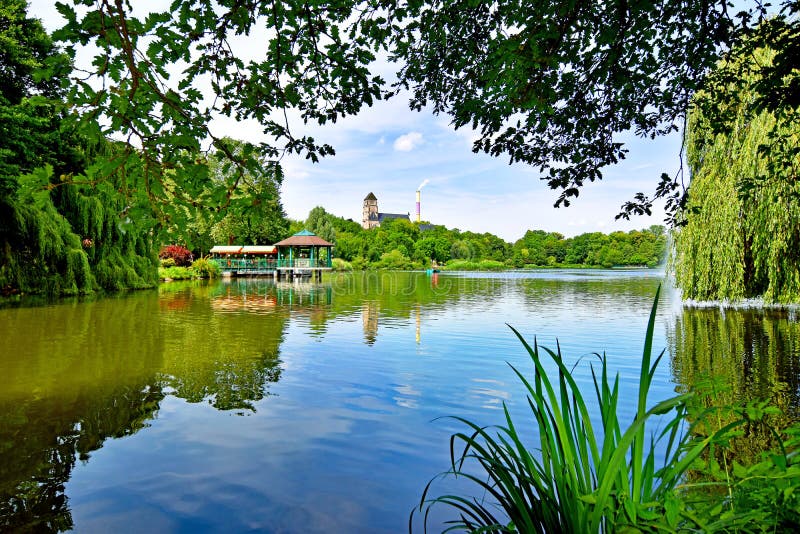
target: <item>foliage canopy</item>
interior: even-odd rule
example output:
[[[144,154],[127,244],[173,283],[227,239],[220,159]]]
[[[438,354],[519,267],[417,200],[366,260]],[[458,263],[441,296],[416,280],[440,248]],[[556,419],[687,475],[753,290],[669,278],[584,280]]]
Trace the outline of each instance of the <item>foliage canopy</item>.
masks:
[[[511,267],[551,267],[566,266],[581,267],[656,266],[664,260],[666,246],[666,235],[662,225],[639,231],[603,233],[596,232],[565,238],[562,234],[540,230],[528,230],[523,237],[512,244],[493,234],[449,229],[440,225],[418,225],[402,219],[384,221],[379,227],[365,231],[359,224],[328,213],[321,207],[313,208],[303,226],[334,243],[336,256],[352,263],[354,268],[362,268],[371,265],[378,268],[426,268],[433,262],[460,270],[494,270]]]
[[[0,294],[45,292],[55,294],[87,293],[99,288],[110,289],[153,286],[156,282],[156,265],[148,218],[133,215],[150,211],[125,194],[130,184],[126,176],[139,164],[133,151],[102,138],[87,138],[71,127],[61,101],[60,84],[68,66],[65,56],[56,49],[38,21],[27,17],[27,2],[14,0],[0,6],[0,195]]]
[[[146,156],[141,178],[149,195],[188,200],[207,177],[193,154],[211,145],[235,163],[241,174],[253,170],[260,156],[276,162],[287,153],[301,154],[313,160],[333,153],[333,148],[306,136],[295,136],[291,117],[319,123],[332,122],[407,88],[411,107],[449,115],[455,127],[473,127],[480,134],[472,149],[540,167],[551,187],[561,191],[555,205],[567,205],[585,182],[600,179],[604,168],[625,158],[624,134],[653,137],[676,130],[685,118],[692,97],[721,54],[750,34],[777,46],[778,60],[763,69],[763,82],[782,89],[780,97],[762,102],[773,109],[796,105],[798,90],[793,59],[798,47],[797,0],[784,0],[782,13],[768,20],[762,3],[736,15],[726,0],[676,0],[668,2],[521,2],[338,0],[323,2],[247,0],[174,0],[166,11],[143,13],[126,1],[75,0],[58,5],[67,22],[56,34],[74,55],[76,45],[95,44],[97,50],[91,71],[74,75],[68,97],[84,130],[99,135],[117,135],[141,148]],[[260,121],[269,140],[237,154],[208,127],[217,115]],[[664,175],[655,195],[671,197],[670,209],[684,206],[680,178]],[[374,73],[374,61],[387,57],[398,63],[397,79],[390,83]],[[229,205],[237,180],[206,199],[216,207]],[[651,199],[642,194],[625,206],[625,214],[650,212]],[[165,169],[175,169],[183,178],[171,187],[159,179]]]

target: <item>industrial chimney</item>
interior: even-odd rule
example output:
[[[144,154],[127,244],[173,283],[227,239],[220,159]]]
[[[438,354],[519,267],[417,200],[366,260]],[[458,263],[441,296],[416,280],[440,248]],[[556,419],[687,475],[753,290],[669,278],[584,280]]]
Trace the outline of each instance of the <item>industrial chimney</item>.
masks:
[[[421,189],[430,182],[426,178],[419,186],[416,192],[416,222],[419,223],[421,222],[420,204],[421,196]]]

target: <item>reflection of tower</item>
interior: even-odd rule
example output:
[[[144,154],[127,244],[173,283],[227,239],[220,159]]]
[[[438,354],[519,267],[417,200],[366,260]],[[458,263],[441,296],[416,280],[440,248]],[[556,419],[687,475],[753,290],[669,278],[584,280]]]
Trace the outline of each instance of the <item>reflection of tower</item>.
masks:
[[[368,345],[373,345],[376,339],[378,329],[379,307],[378,303],[373,301],[366,301],[362,308],[362,316],[363,328],[365,340]]]
[[[418,305],[416,308],[416,342],[418,345],[421,341],[421,306]]]
[[[371,191],[364,199],[362,217],[362,227],[365,229],[370,229],[376,227],[379,223],[378,204],[377,199]]]

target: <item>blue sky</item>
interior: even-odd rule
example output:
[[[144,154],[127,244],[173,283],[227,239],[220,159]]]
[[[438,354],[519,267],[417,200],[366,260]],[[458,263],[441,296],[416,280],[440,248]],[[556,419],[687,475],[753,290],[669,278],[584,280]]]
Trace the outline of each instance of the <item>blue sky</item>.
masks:
[[[543,182],[537,169],[518,164],[508,166],[508,159],[471,153],[471,131],[454,131],[447,117],[409,111],[405,100],[399,99],[378,105],[336,125],[335,129],[315,130],[314,136],[333,144],[338,154],[315,165],[295,158],[286,163],[287,177],[283,189],[285,206],[290,216],[302,217],[309,207],[318,204],[338,215],[360,220],[363,197],[372,190],[378,198],[380,211],[414,213],[415,191],[425,178],[430,181],[422,190],[422,218],[435,223],[480,232],[488,231],[512,241],[522,236],[527,229],[542,229],[573,235],[589,231],[627,230],[662,223],[663,213],[660,206],[652,217],[639,217],[629,222],[613,220],[621,204],[639,191],[652,192],[661,172],[674,172],[678,167],[679,136],[649,142],[630,136],[630,155],[622,164],[607,170],[602,182],[587,185],[569,208],[552,208],[558,195]]]
[[[680,138],[677,134],[650,142],[625,133],[618,138],[629,147],[628,158],[619,165],[607,169],[603,181],[585,186],[569,208],[552,208],[558,194],[541,181],[538,169],[518,164],[508,166],[508,159],[471,153],[472,130],[453,130],[448,117],[410,110],[402,94],[387,102],[380,102],[356,115],[324,127],[313,126],[305,130],[318,140],[335,146],[336,154],[316,164],[297,157],[284,159],[286,178],[282,187],[282,200],[287,213],[291,218],[304,219],[314,206],[320,205],[336,215],[360,221],[363,198],[371,191],[377,196],[380,211],[413,214],[416,188],[426,179],[430,182],[422,189],[422,218],[438,224],[479,232],[491,232],[509,241],[519,239],[528,228],[556,231],[568,236],[593,231],[629,230],[663,223],[663,209],[658,203],[652,217],[637,217],[630,221],[614,221],[620,205],[639,191],[652,193],[661,172],[674,173],[678,168]],[[213,125],[215,133],[255,142],[264,140],[262,128],[254,122],[238,123],[226,118]],[[46,28],[51,31],[61,24],[53,2],[32,0],[30,13],[42,19]],[[390,79],[392,66],[381,61],[376,68]],[[137,5],[159,6],[165,1]]]

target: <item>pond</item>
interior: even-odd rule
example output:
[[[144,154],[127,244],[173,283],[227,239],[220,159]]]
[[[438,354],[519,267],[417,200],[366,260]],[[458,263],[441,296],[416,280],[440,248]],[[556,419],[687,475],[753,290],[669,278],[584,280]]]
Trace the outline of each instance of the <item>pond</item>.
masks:
[[[529,341],[560,349],[589,395],[594,354],[603,351],[622,380],[623,398],[636,396],[639,365],[648,314],[662,274],[652,271],[537,271],[488,274],[363,273],[330,275],[319,284],[252,279],[164,284],[159,289],[37,306],[0,308],[0,530],[108,532],[397,532],[407,530],[409,514],[430,479],[449,467],[449,435],[464,428],[448,416],[462,416],[483,424],[501,423],[503,402],[515,418],[525,422],[526,398],[509,364],[527,373],[532,364],[507,324],[515,326]],[[726,397],[770,396],[789,412],[798,411],[800,392],[800,325],[794,311],[683,309],[674,292],[665,288],[660,299],[654,347],[666,352],[650,393],[653,402],[683,390],[712,373],[721,378]],[[439,509],[431,519],[432,530],[439,530],[449,511]],[[438,494],[453,489],[452,480],[436,484]],[[632,418],[634,403],[623,403],[623,417]]]

